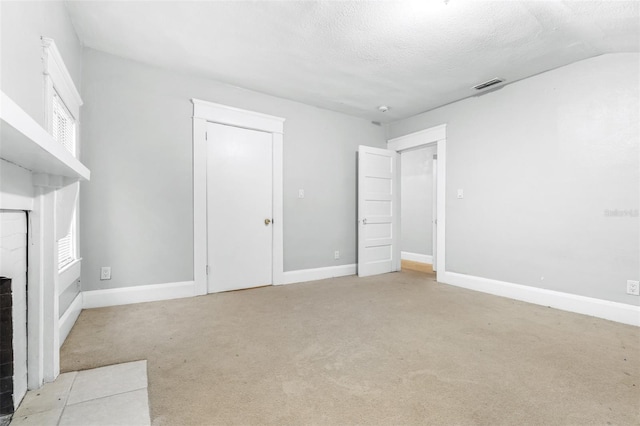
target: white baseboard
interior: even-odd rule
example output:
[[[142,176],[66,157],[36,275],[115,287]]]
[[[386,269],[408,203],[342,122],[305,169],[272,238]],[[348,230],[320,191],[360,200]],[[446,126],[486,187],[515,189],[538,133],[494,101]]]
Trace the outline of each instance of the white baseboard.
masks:
[[[356,264],[349,264],[347,265],[343,265],[311,269],[288,271],[283,273],[283,282],[280,284],[288,284],[305,282],[325,279],[351,275],[356,274]]]
[[[591,316],[640,327],[640,306],[631,305],[561,292],[446,271],[437,275],[439,282],[512,299]],[[88,291],[80,293],[60,319],[60,344],[62,344],[76,321],[81,309],[94,308],[190,297],[195,296],[195,285],[193,281],[140,286],[112,289]],[[356,264],[284,272],[284,284],[288,284],[319,280],[356,274]]]
[[[59,343],[60,347],[61,347],[69,334],[82,310],[83,306],[83,293],[79,292],[65,312],[59,319]]]
[[[567,311],[592,316],[635,326],[640,326],[640,306],[631,305],[561,292],[511,283],[462,274],[447,271],[438,274],[437,278],[439,282],[491,294]]]
[[[87,291],[83,291],[83,303],[82,307],[85,309],[139,303],[191,297],[195,296],[195,285],[194,281],[189,281],[185,282],[180,282],[138,286],[118,288]]]
[[[402,260],[406,260],[429,264],[433,264],[433,259],[431,255],[426,255],[415,253],[402,251],[401,254],[401,258]]]

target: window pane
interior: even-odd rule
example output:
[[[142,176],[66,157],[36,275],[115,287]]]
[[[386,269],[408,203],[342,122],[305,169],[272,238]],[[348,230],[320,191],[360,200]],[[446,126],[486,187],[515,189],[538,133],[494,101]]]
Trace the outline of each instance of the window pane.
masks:
[[[75,141],[76,137],[75,126],[75,121],[64,104],[56,92],[53,97],[53,114],[52,121],[53,127],[52,131],[54,139],[59,142],[75,156]]]
[[[69,232],[67,235],[58,241],[58,245],[59,261],[58,268],[61,269],[65,266],[73,261],[75,257],[73,247],[73,232]]]
[[[52,135],[55,140],[60,143],[75,156],[76,146],[76,125],[73,117],[62,101],[58,94],[54,92],[52,104],[53,109],[52,120]],[[58,241],[58,268],[61,269],[73,262],[76,258],[75,216],[74,216],[70,231],[67,235]]]
[[[64,237],[58,241],[58,269],[61,269],[67,265],[73,262],[77,258],[76,251],[76,218],[74,213],[72,220],[71,228],[68,234]]]

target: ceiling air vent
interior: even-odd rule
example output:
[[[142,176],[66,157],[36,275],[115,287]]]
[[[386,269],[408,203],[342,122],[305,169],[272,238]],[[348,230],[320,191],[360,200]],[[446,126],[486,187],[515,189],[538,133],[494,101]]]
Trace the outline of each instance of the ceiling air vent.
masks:
[[[477,90],[482,90],[494,85],[498,84],[503,82],[504,80],[496,78],[495,78],[479,84],[475,86],[472,87]]]

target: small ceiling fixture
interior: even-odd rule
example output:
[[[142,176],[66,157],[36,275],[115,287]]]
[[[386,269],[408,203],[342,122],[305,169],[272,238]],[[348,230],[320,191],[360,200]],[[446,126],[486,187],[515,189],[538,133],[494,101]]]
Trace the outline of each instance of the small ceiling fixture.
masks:
[[[474,86],[472,87],[477,90],[482,90],[489,87],[503,82],[504,80],[496,78],[492,79]]]
[[[378,107],[378,110],[383,113],[387,112],[390,108],[389,107],[385,105],[382,105]]]

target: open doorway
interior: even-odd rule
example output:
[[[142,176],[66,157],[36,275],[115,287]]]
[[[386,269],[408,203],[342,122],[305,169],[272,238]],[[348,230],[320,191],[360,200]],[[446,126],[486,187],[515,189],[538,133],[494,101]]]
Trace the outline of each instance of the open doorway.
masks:
[[[412,171],[421,177],[415,180],[421,188],[422,207],[413,212],[411,194],[405,197],[403,185],[399,184],[401,213],[398,217],[402,217],[400,237],[404,234],[411,233],[411,229],[406,232],[401,231],[404,226],[413,226],[404,222],[411,221],[411,216],[417,216],[423,228],[422,236],[418,235],[417,246],[412,245],[411,239],[400,244],[397,250],[397,256],[401,259],[411,260],[411,253],[422,255],[414,258],[420,263],[428,265],[428,261],[431,261],[432,272],[445,274],[445,241],[445,228],[446,148],[446,124],[444,124],[392,139],[388,140],[388,149],[398,153],[401,177],[405,167],[409,168],[409,175],[412,167],[417,169]],[[428,230],[423,230],[426,225],[431,230],[430,239]],[[426,198],[431,198],[431,203],[424,204]],[[425,174],[430,174],[430,179]]]
[[[400,156],[403,152],[428,145],[435,146],[437,153],[437,165],[431,170],[435,177],[435,203],[432,223],[435,230],[431,232],[435,237],[432,243],[432,262],[435,266],[434,271],[445,274],[445,225],[446,151],[446,126],[445,124],[389,140],[387,149],[376,148],[360,145],[358,149],[358,249],[358,277],[374,275],[401,270],[401,216],[400,209],[402,197],[400,183],[402,166]]]
[[[416,271],[430,273],[434,272],[434,255],[437,251],[435,246],[436,236],[436,184],[435,168],[437,159],[437,147],[434,143],[405,150],[400,153],[401,219],[401,233],[400,240],[402,269],[408,269]]]

